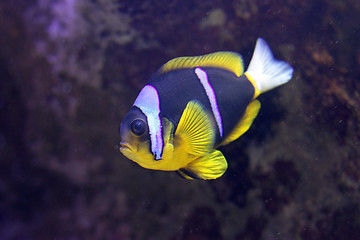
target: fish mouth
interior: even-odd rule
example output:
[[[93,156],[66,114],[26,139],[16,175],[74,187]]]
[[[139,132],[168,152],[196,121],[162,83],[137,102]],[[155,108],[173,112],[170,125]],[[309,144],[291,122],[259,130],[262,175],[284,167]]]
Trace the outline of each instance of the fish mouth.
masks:
[[[120,146],[119,150],[122,152],[123,151],[129,151],[133,152],[135,151],[134,147],[129,144],[125,142],[120,142]]]

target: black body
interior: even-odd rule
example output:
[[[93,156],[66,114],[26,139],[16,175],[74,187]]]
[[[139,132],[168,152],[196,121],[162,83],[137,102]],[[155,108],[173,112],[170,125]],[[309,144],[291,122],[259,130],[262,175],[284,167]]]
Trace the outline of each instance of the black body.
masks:
[[[177,126],[180,120],[182,113],[189,101],[196,100],[200,102],[209,112],[215,121],[214,117],[208,97],[200,81],[195,73],[195,68],[186,68],[184,69],[175,70],[165,73],[155,74],[148,82],[148,84],[154,86],[158,92],[160,100],[160,104],[161,116],[167,118]],[[238,77],[232,72],[223,69],[210,67],[201,67],[207,73],[209,82],[214,90],[216,97],[218,106],[222,120],[223,130],[223,138],[221,138],[218,130],[215,144],[218,144],[229,135],[236,125],[241,119],[249,103],[253,100],[255,89],[245,75]]]

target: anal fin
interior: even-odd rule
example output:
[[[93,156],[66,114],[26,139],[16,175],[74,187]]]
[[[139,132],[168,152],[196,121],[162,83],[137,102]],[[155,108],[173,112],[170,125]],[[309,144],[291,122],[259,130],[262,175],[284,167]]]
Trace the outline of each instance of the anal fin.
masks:
[[[243,116],[240,121],[235,127],[233,131],[221,142],[219,146],[222,146],[227,144],[237,139],[238,138],[248,130],[252,124],[260,109],[261,103],[257,100],[253,100],[247,107]]]

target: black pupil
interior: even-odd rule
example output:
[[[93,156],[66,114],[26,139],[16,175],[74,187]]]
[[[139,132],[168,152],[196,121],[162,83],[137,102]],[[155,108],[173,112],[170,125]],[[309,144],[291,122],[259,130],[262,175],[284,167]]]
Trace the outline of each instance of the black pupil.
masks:
[[[146,129],[146,124],[143,120],[138,119],[134,120],[131,124],[131,129],[134,134],[138,136],[140,136],[145,133]]]

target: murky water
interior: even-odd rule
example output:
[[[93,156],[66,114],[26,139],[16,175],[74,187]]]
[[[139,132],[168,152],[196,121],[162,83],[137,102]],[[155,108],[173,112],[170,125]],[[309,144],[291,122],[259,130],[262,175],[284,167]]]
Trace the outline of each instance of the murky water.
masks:
[[[0,2],[0,239],[185,239],[360,239],[359,197],[360,167],[360,50],[360,4],[356,0],[340,1],[323,0],[315,1],[246,1],[240,0],[222,1],[71,1],[25,1],[15,0]],[[175,173],[144,169],[124,157],[119,151],[119,124],[132,105],[138,93],[153,73],[168,60],[179,56],[198,55],[221,50],[234,51],[242,54],[246,69],[252,55],[257,37],[265,38],[276,58],[288,61],[295,69],[294,77],[288,84],[259,96],[262,107],[250,130],[238,140],[220,149],[228,161],[228,170],[220,179],[209,181],[193,181],[182,179]]]

